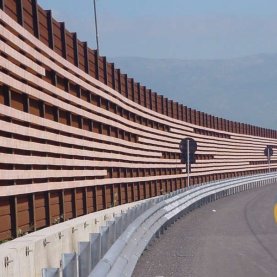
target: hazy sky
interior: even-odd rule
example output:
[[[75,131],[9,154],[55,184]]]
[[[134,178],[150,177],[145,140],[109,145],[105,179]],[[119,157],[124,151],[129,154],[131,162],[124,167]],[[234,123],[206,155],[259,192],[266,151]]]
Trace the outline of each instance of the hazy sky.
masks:
[[[111,57],[122,56],[134,56],[156,58],[196,59],[203,58],[226,58],[265,53],[277,53],[277,0],[271,0],[166,0],[97,0],[99,32],[100,36],[100,54]],[[56,19],[66,22],[66,25],[70,31],[77,31],[79,38],[89,42],[91,47],[95,48],[95,33],[93,17],[93,0],[37,0],[43,8],[52,10]]]

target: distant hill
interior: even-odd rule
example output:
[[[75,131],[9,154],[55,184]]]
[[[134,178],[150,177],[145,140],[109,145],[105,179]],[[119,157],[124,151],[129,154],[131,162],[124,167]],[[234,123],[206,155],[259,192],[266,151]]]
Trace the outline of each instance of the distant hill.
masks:
[[[119,68],[130,77],[134,77],[136,81],[169,98],[201,111],[209,113],[223,118],[251,124],[273,129],[277,129],[277,54],[262,54],[260,55],[224,60],[186,60],[164,59],[130,58],[113,58],[109,59]]]

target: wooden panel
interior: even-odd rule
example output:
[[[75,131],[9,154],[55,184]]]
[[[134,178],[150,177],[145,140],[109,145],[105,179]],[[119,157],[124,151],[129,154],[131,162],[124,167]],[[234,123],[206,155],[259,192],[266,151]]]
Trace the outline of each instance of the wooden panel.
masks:
[[[49,42],[48,40],[49,36],[47,20],[46,10],[45,12],[42,8],[38,7],[38,15],[39,23],[40,35],[40,39],[45,45],[49,46]]]

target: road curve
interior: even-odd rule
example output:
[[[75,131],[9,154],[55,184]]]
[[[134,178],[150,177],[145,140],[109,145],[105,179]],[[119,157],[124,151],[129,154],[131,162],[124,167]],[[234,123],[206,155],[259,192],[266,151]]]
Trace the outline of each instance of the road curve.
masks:
[[[135,269],[133,276],[153,276],[210,277],[259,277],[268,276],[277,277],[277,225],[274,220],[274,206],[277,196],[277,184],[261,188],[244,192],[218,200],[192,212],[179,220],[173,225],[157,240],[153,244],[141,257]]]

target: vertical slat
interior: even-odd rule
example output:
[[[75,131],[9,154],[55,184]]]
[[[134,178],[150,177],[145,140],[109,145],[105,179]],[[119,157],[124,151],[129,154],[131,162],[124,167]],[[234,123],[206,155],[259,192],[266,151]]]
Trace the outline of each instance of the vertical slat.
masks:
[[[4,0],[0,0],[0,10],[1,8],[4,12]]]
[[[146,183],[144,181],[143,186],[144,194],[142,195],[144,195],[143,199],[146,199],[147,197],[146,187]]]
[[[136,102],[135,101],[135,83],[133,77],[131,80],[132,94],[132,101]]]
[[[22,27],[24,23],[23,14],[23,9],[22,0],[17,0],[16,2],[17,18],[18,23],[19,23]]]
[[[135,200],[135,192],[134,183],[131,183],[131,202],[134,202]]]
[[[119,68],[117,71],[117,73],[118,77],[117,75],[118,81],[118,91],[121,95],[122,92],[121,87],[121,73]]]
[[[125,183],[125,195],[126,203],[129,203],[128,188],[128,183]]]
[[[129,98],[128,83],[128,78],[127,74],[124,74],[125,91],[126,97],[127,98]]]
[[[99,80],[99,58],[98,51],[95,51],[94,55],[95,59],[95,71],[96,79]]]
[[[114,184],[112,184],[111,195],[111,207],[117,206],[115,205],[119,203],[115,203],[114,187]]]
[[[44,118],[45,116],[45,105],[43,101],[40,101],[39,103],[39,107],[40,117]]]
[[[157,112],[158,110],[158,96],[156,92],[155,94],[155,103],[156,107],[155,108]]]
[[[166,114],[164,112],[165,109],[164,108],[164,98],[165,97],[161,96],[161,100],[162,106],[161,105],[162,113],[162,114]]]
[[[122,201],[122,185],[120,182],[119,187],[119,204],[122,205],[123,204]]]
[[[85,67],[85,71],[88,75],[90,69],[89,66],[88,50],[88,47],[87,42],[84,42],[84,53]]]
[[[7,106],[11,106],[11,92],[9,87],[5,85],[3,86],[4,96],[4,104]]]
[[[52,220],[51,209],[51,204],[50,199],[51,201],[51,194],[49,190],[47,193],[46,191],[46,202],[47,208],[46,206],[47,216],[47,225],[50,226],[52,225],[52,222],[51,218]]]
[[[150,109],[153,110],[152,97],[152,95],[153,97],[152,92],[150,88],[149,93],[150,105]]]
[[[33,18],[34,35],[39,39],[40,37],[39,18],[38,20],[38,9],[37,0],[31,0],[32,2],[32,10]]]
[[[78,49],[78,45],[77,34],[75,33],[73,33],[73,44],[74,58],[74,62],[75,66],[79,67],[79,60]]]
[[[88,206],[88,188],[86,187],[84,187],[84,191],[85,197],[84,195],[84,200],[85,214],[88,214],[89,211]]]
[[[63,220],[64,221],[66,221],[65,208],[65,203],[64,190],[61,190],[61,212]]]
[[[18,237],[18,220],[17,213],[18,215],[17,202],[17,196],[12,196],[10,200],[11,200],[11,207],[12,223],[12,235],[14,238]]]
[[[52,49],[54,49],[54,44],[53,27],[52,18],[52,14],[51,10],[48,10],[47,13],[47,17],[48,33],[48,37],[49,47]]]
[[[114,90],[116,86],[115,81],[115,67],[114,63],[111,64],[112,70],[112,86]]]
[[[153,197],[152,183],[151,180],[148,184],[149,186],[149,190],[150,198]],[[146,184],[146,182],[143,183]]]
[[[77,201],[76,192],[76,188],[74,188],[73,191],[73,217],[77,217]]]
[[[24,112],[29,113],[30,106],[29,97],[27,94],[23,94],[23,99],[24,97],[23,103],[24,101],[23,106],[23,108]]]
[[[36,203],[35,193],[32,193],[31,198],[31,206],[32,218],[34,231],[36,231],[37,227],[36,226],[36,214],[35,201]]]
[[[184,107],[185,106],[181,105],[181,120],[184,121]]]
[[[94,186],[94,199],[95,203],[94,201],[95,209],[95,211],[98,211],[98,206],[97,191],[97,186]]]
[[[147,107],[147,95],[146,86],[143,87],[144,97],[144,107]]]
[[[141,104],[141,100],[140,87],[140,83],[137,83],[138,97],[138,104],[142,105]]]
[[[66,38],[65,23],[63,22],[62,21],[60,25],[61,27],[61,32],[62,48],[62,52],[63,58],[67,59],[67,53]]]
[[[107,194],[106,185],[103,185],[102,187],[103,201],[104,199],[103,204],[105,210],[107,207]]]
[[[107,86],[108,82],[108,78],[107,65],[107,61],[106,57],[103,57],[103,61],[104,75],[104,82]]]

